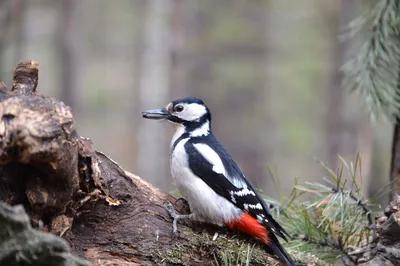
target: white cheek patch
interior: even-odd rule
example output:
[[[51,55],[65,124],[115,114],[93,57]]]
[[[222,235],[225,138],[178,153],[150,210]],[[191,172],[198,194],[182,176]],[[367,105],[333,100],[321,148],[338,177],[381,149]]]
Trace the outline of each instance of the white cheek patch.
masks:
[[[192,103],[190,104],[181,104],[184,108],[185,109],[181,112],[175,112],[174,115],[184,120],[189,121],[194,121],[199,119],[204,115],[207,113],[206,107],[203,105],[201,105],[196,103]]]

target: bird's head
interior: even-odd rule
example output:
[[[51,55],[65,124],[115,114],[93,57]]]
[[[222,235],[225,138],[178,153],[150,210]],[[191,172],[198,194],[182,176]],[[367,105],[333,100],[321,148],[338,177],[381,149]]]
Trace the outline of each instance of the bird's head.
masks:
[[[211,119],[211,115],[209,110],[202,100],[197,98],[191,97],[187,97],[170,102],[165,108],[143,111],[142,114],[143,118],[158,120],[165,120],[179,126],[184,126],[188,131],[193,130],[202,126],[206,125],[210,128]]]

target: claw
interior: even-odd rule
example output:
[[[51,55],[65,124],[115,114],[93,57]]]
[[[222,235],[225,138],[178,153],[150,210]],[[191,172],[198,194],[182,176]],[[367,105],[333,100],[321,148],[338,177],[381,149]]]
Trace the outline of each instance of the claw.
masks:
[[[186,215],[179,215],[176,213],[174,208],[171,202],[167,201],[166,206],[167,210],[172,218],[173,218],[173,234],[176,235],[177,231],[177,224],[178,220],[183,219],[185,219],[192,218],[192,214]]]
[[[177,220],[179,219],[177,214],[176,213],[172,204],[168,201],[167,204],[167,209],[171,217],[172,219],[173,217],[173,233],[176,234],[177,230]]]

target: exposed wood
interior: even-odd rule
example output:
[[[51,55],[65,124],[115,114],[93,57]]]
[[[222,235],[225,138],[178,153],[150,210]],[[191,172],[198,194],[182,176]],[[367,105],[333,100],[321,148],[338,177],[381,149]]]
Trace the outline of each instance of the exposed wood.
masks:
[[[10,92],[17,94],[25,94],[36,93],[38,82],[38,63],[34,61],[25,61],[18,65],[14,71],[13,83]]]
[[[118,164],[102,153],[95,151],[90,140],[81,137],[77,134],[73,117],[69,107],[57,100],[39,95],[37,89],[38,74],[36,61],[23,61],[16,69],[11,90],[0,94],[0,195],[2,200],[11,205],[22,204],[29,215],[34,226],[40,226],[44,230],[61,236],[69,242],[73,251],[89,260],[94,265],[212,265],[217,260],[221,261],[222,254],[231,254],[234,258],[239,254],[246,254],[248,246],[256,244],[252,252],[251,265],[268,265],[268,257],[259,242],[218,227],[194,223],[179,226],[180,234],[173,240],[171,220],[164,206],[167,200],[173,203],[176,209],[181,212],[188,212],[186,204],[161,191],[137,176],[123,170]],[[216,231],[220,236],[215,240],[211,240]]]

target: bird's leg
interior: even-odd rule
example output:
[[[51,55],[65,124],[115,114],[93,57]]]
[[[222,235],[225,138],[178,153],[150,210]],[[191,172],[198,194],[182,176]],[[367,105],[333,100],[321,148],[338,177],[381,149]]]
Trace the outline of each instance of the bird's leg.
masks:
[[[170,202],[167,202],[167,209],[170,215],[173,219],[173,233],[176,234],[177,230],[177,221],[181,219],[189,219],[193,218],[193,214],[184,215],[180,215],[176,214],[175,210],[173,206]]]

